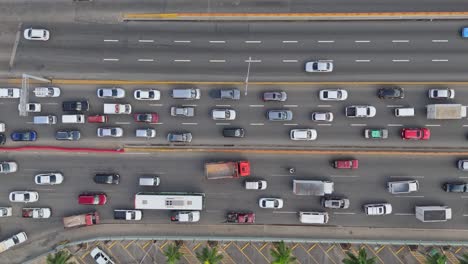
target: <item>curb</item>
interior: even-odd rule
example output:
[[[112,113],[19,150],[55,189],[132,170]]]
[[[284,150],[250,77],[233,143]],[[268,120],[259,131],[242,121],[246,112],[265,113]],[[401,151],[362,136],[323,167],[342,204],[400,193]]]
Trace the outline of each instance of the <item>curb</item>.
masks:
[[[63,147],[45,146],[25,146],[21,147],[4,147],[0,148],[0,152],[15,152],[38,151],[45,151],[60,152],[83,153],[124,153],[125,149],[121,148],[117,149],[107,149],[85,148],[67,148]]]

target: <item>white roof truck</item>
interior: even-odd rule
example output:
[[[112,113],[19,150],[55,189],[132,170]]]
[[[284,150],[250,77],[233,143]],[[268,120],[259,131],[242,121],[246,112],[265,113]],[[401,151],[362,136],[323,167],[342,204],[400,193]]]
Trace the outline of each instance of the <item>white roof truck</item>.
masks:
[[[466,106],[464,106],[460,104],[431,104],[426,106],[427,112],[427,119],[437,119],[441,120],[458,119],[465,118],[467,115],[466,110]]]
[[[353,118],[367,118],[374,117],[376,114],[376,109],[374,106],[360,105],[352,105],[354,106],[350,106],[346,107],[345,112],[346,117]]]
[[[402,194],[414,192],[418,191],[419,187],[419,184],[417,180],[408,180],[406,181],[400,181],[388,182],[387,184],[387,188],[390,193],[395,194]]]
[[[312,180],[293,180],[293,193],[297,195],[306,195],[323,196],[328,194],[332,194],[334,190],[334,183],[330,181]]]
[[[452,218],[452,209],[447,206],[416,206],[415,209],[416,218],[421,221],[424,222],[444,222]]]
[[[5,251],[16,245],[20,244],[26,241],[27,240],[27,236],[25,232],[21,232],[1,242],[0,243],[0,253]]]
[[[132,108],[130,104],[104,104],[104,114],[131,114]]]

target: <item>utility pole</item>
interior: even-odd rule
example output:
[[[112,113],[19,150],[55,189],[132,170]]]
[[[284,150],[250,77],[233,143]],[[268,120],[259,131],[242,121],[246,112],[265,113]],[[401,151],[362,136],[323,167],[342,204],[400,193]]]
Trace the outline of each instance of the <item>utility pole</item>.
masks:
[[[248,66],[247,73],[245,81],[245,95],[249,94],[248,93],[248,84],[250,72],[251,61],[251,57],[249,57],[248,62]]]
[[[26,104],[28,103],[29,91],[29,79],[34,79],[36,80],[50,83],[52,81],[51,80],[40,77],[35,76],[23,73],[22,76],[22,86],[20,91],[19,114],[21,116],[27,116],[28,114],[26,111]]]

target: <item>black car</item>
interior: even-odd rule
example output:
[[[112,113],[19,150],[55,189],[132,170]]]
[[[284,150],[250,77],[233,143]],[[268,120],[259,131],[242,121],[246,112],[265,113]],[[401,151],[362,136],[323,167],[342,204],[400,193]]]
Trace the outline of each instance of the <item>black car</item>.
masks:
[[[117,174],[96,174],[94,178],[94,182],[100,184],[119,184],[120,178],[121,177]]]
[[[80,132],[76,130],[71,130],[73,131],[67,130],[61,130],[56,132],[56,140],[63,140],[74,141],[78,141],[80,138]]]
[[[403,99],[404,97],[404,92],[403,88],[398,87],[394,86],[396,87],[388,87],[379,89],[378,93],[378,97],[381,99]]]
[[[452,183],[446,183],[441,187],[447,192],[457,192],[459,193],[464,192],[468,192],[468,186],[466,183],[462,182],[454,182]]]
[[[245,132],[243,128],[224,128],[223,131],[223,136],[226,137],[243,138],[245,136]]]
[[[63,107],[63,111],[70,112],[74,112],[76,111],[81,112],[88,111],[89,109],[89,105],[88,101],[65,101],[67,102],[63,102],[62,107]]]

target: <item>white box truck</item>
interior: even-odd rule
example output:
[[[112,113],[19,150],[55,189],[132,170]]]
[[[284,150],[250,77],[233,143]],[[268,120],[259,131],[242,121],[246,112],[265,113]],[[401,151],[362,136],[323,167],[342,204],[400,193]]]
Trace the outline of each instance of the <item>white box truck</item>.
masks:
[[[328,194],[332,194],[334,190],[334,183],[330,181],[312,180],[293,180],[293,193],[297,195],[306,195],[323,196]]]
[[[104,104],[104,114],[131,114],[132,108],[130,104]]]
[[[452,217],[452,209],[447,206],[416,206],[415,209],[416,218],[421,221],[424,222],[444,222],[451,219]]]
[[[426,106],[427,114],[427,119],[449,120],[452,119],[459,119],[463,118],[467,116],[466,110],[466,106],[464,106],[460,104],[431,104]]]

